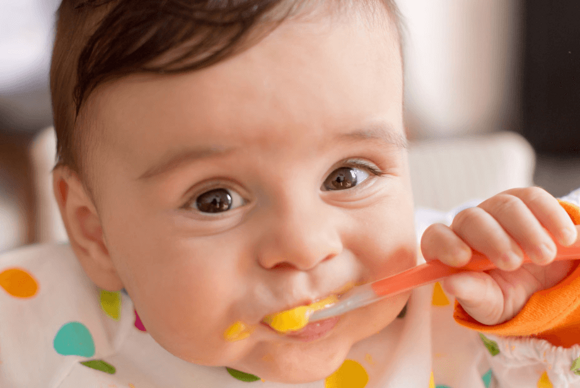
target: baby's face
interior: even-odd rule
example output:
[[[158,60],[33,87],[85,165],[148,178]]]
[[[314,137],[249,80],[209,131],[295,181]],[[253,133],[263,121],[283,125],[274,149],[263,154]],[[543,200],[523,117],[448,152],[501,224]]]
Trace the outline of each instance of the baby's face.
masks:
[[[91,107],[101,139],[89,161],[94,165],[97,203],[107,250],[149,334],[171,354],[196,364],[229,366],[274,381],[297,382],[323,378],[339,367],[354,343],[374,334],[392,322],[407,301],[407,293],[349,313],[299,335],[283,336],[261,323],[264,316],[340,293],[346,287],[378,279],[404,270],[415,264],[416,246],[413,223],[413,211],[402,118],[402,68],[396,35],[388,27],[370,26],[364,16],[331,20],[287,21],[257,45],[235,57],[199,72],[168,76],[133,76],[105,85],[91,97]],[[256,327],[250,336],[234,343],[224,340],[224,331],[237,320]]]

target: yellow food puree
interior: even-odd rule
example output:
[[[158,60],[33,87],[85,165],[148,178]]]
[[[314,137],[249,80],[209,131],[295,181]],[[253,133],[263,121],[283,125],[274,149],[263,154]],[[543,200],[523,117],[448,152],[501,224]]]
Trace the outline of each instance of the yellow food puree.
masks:
[[[236,341],[241,340],[248,337],[251,333],[251,329],[247,327],[243,322],[237,321],[228,328],[224,333],[224,337],[227,341],[232,342]]]
[[[266,316],[263,320],[275,330],[281,333],[286,333],[290,331],[297,331],[305,327],[308,323],[309,317],[313,312],[327,307],[332,304],[336,303],[338,300],[337,296],[331,294],[331,296],[306,306],[301,306],[274,314]]]

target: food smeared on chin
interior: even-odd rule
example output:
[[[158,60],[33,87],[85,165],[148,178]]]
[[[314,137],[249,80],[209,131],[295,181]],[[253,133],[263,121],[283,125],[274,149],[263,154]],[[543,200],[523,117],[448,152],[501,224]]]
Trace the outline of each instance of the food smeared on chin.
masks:
[[[252,329],[242,322],[241,321],[237,321],[228,328],[224,333],[224,337],[227,341],[232,342],[238,341],[246,338],[252,333]]]
[[[338,297],[336,295],[332,295],[321,300],[305,306],[301,306],[266,316],[262,321],[278,332],[283,334],[303,329],[309,322],[309,318],[312,313],[330,306],[338,301]]]

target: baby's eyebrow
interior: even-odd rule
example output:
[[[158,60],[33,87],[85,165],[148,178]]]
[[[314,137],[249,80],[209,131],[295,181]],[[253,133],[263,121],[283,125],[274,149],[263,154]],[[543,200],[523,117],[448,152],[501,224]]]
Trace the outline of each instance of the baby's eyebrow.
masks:
[[[405,136],[388,125],[380,123],[368,126],[366,128],[358,129],[357,130],[339,135],[339,140],[378,140],[385,143],[393,145],[399,148],[407,148],[407,140]]]
[[[201,159],[218,156],[222,156],[234,152],[237,148],[209,147],[202,148],[190,148],[167,153],[161,160],[156,163],[137,178],[139,180],[145,180],[168,172],[186,163]],[[351,132],[340,134],[338,138],[340,140],[354,141],[367,140],[377,140],[381,142],[393,145],[399,148],[407,148],[407,142],[406,137],[398,131],[385,124],[375,124]]]
[[[233,152],[236,148],[209,147],[204,148],[193,148],[185,149],[169,153],[138,177],[138,180],[145,180],[168,172],[186,163],[189,163],[196,160],[217,156],[221,156]]]

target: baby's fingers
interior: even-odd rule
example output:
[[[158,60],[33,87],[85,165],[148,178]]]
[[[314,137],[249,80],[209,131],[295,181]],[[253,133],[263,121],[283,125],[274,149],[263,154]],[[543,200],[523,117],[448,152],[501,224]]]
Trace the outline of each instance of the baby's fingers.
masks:
[[[522,188],[508,190],[503,194],[512,195],[520,199],[529,209],[545,229],[549,231],[554,238],[562,245],[567,246],[574,243],[578,239],[578,234],[569,215],[559,203],[557,199],[541,188],[534,187]]]
[[[496,218],[480,207],[474,207],[462,211],[454,218],[451,228],[461,239],[473,249],[480,252],[486,256],[499,268],[506,271],[516,270],[523,263],[523,253],[521,248],[507,232],[502,227]]]
[[[428,261],[437,259],[445,264],[456,267],[462,267],[470,261],[472,254],[472,249],[454,232],[450,228],[443,224],[432,224],[424,233],[421,240],[421,249],[423,257]]]
[[[542,265],[550,263],[555,257],[557,250],[556,246],[550,235],[546,230],[537,217],[522,199],[513,195],[503,193],[493,197],[478,206],[484,210],[497,220],[501,226],[519,245],[531,260],[536,264]],[[544,215],[543,219],[547,220],[546,211],[555,212],[562,209],[558,209],[559,206],[556,200],[552,198],[556,208],[552,208],[553,202],[544,199],[535,201],[537,209],[541,207],[544,210],[538,210],[538,213]],[[557,217],[551,217],[553,231],[558,222]],[[567,215],[564,210],[565,217]]]
[[[570,246],[576,247],[580,247],[580,225],[575,225],[575,228],[577,233],[577,237],[576,241]]]
[[[468,314],[481,323],[488,325],[493,325],[499,323],[503,319],[504,311],[504,298],[501,289],[497,283],[491,276],[486,273],[480,272],[464,272],[449,277],[444,280],[442,285],[445,291],[454,296]]]

